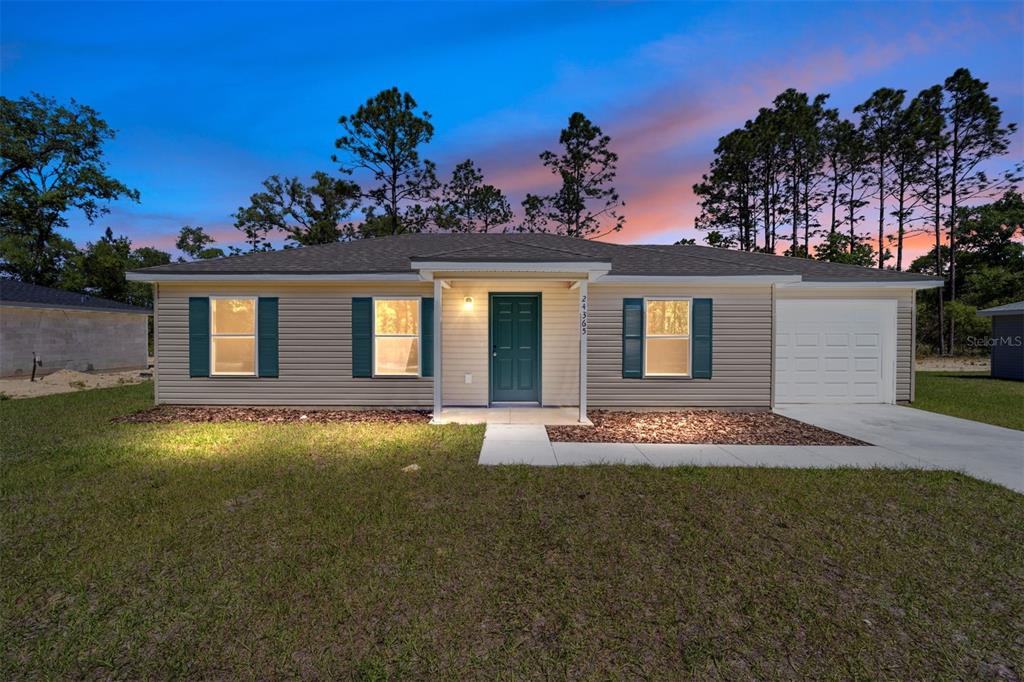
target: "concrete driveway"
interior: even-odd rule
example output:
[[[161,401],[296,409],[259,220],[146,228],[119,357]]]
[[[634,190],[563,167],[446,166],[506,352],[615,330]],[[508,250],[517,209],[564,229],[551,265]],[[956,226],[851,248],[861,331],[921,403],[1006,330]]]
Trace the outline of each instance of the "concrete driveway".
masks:
[[[1024,494],[1024,432],[895,405],[789,405],[775,408],[776,413],[865,441],[893,453],[896,460],[901,456],[917,459],[936,468],[958,470],[978,478],[994,482]],[[1008,404],[1007,409],[1020,409]]]

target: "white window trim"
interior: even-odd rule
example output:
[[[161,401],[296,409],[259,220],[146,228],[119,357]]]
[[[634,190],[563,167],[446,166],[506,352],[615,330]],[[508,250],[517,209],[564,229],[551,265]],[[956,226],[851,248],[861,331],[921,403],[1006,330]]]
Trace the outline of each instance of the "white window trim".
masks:
[[[692,378],[692,358],[693,354],[692,331],[692,318],[693,310],[692,297],[678,296],[652,296],[643,298],[643,376],[655,378]],[[651,373],[647,371],[647,344],[649,336],[647,330],[647,302],[660,300],[677,301],[688,301],[688,322],[687,327],[690,333],[686,335],[658,335],[653,337],[657,339],[685,339],[689,341],[688,348],[688,371],[684,373]]]
[[[259,297],[255,295],[216,295],[208,297],[210,301],[209,321],[210,335],[210,376],[229,377],[258,377],[259,340],[258,327],[258,315]],[[214,308],[213,301],[218,299],[227,300],[252,299],[253,303],[253,334],[240,334],[214,333]],[[215,338],[246,338],[253,337],[253,372],[216,372],[215,342]]]
[[[399,295],[377,296],[371,297],[372,325],[371,345],[372,359],[372,378],[400,378],[409,379],[422,377],[423,366],[422,347],[422,303],[423,295],[409,294],[411,295]],[[404,334],[391,334],[381,335],[385,338],[399,338],[416,337],[418,366],[416,374],[403,373],[397,374],[381,374],[377,372],[377,361],[376,342],[377,338],[376,325],[376,304],[377,300],[417,300],[417,308],[416,308],[418,319],[417,331],[416,335]]]

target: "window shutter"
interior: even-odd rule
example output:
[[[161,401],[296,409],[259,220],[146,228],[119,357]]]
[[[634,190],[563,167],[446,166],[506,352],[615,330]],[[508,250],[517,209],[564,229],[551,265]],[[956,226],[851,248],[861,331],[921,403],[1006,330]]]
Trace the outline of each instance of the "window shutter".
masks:
[[[643,371],[644,312],[642,298],[628,298],[623,300],[622,335],[622,377],[627,378],[642,378]]]
[[[210,373],[210,302],[208,297],[189,297],[189,377],[208,377]]]
[[[257,308],[257,342],[258,354],[257,363],[259,377],[278,377],[279,366],[278,335],[278,297],[259,297]]]
[[[692,377],[697,378],[711,379],[712,375],[712,330],[713,324],[712,299],[704,298],[700,299],[693,299],[692,324]]]
[[[426,377],[432,377],[434,373],[433,361],[434,347],[434,298],[421,298],[420,332],[421,338],[420,350],[421,376]]]
[[[352,377],[371,377],[373,362],[373,322],[372,299],[368,297],[353,297],[351,307],[352,363]]]

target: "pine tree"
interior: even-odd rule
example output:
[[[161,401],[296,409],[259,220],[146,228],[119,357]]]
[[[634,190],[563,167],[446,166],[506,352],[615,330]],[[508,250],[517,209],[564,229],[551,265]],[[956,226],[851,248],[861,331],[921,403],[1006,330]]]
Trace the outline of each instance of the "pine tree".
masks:
[[[614,186],[618,156],[610,148],[611,138],[581,113],[577,112],[570,116],[567,127],[562,130],[559,139],[562,148],[561,152],[544,151],[540,156],[544,165],[560,178],[562,185],[555,194],[543,198],[532,195],[528,198],[530,205],[524,200],[524,210],[535,231],[551,231],[569,236],[594,239],[621,230],[626,220],[619,210],[625,205]]]

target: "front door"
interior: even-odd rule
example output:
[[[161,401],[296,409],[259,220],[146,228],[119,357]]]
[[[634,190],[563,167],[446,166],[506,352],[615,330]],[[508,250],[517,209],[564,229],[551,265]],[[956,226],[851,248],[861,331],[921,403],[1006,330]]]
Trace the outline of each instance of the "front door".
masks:
[[[490,402],[540,402],[540,297],[536,294],[492,294],[490,298],[490,331],[491,353],[490,376]]]

